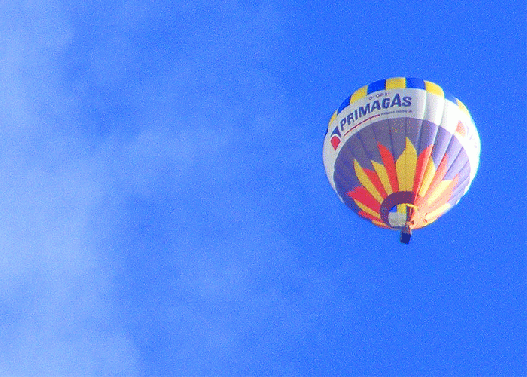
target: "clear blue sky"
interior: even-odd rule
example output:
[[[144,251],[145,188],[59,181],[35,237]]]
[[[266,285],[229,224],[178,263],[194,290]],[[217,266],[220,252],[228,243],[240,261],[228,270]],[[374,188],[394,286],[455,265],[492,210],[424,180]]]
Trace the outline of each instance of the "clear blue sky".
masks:
[[[525,4],[521,1],[319,1],[106,1],[13,0],[0,3],[0,311],[0,376],[13,376],[263,376],[518,376],[526,374],[526,89],[526,37]],[[469,191],[456,207],[431,226],[416,232],[409,247],[399,244],[398,233],[380,229],[359,218],[340,202],[325,178],[321,148],[329,117],[347,96],[362,85],[391,76],[418,77],[435,82],[464,102],[471,112],[483,141],[480,169]]]

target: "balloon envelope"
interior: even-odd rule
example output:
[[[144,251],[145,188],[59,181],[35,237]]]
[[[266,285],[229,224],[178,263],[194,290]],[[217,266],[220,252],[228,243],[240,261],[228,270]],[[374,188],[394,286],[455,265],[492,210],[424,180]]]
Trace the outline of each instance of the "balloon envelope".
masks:
[[[360,216],[383,228],[408,230],[421,228],[433,222],[458,202],[468,189],[477,171],[480,152],[480,140],[474,123],[466,107],[457,99],[444,92],[438,85],[421,79],[397,77],[372,83],[357,90],[343,102],[330,119],[323,147],[323,157],[326,173],[330,183],[342,201]]]

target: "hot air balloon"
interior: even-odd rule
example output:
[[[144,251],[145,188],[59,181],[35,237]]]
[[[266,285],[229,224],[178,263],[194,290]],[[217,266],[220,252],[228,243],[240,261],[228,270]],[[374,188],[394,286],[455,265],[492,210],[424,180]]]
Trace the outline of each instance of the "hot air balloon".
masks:
[[[408,244],[413,230],[429,225],[453,207],[467,191],[478,169],[480,150],[480,141],[476,127],[465,105],[436,84],[421,79],[398,77],[376,81],[357,90],[334,112],[329,122],[323,146],[323,159],[328,180],[341,200],[361,217],[380,227],[401,231],[401,242]]]

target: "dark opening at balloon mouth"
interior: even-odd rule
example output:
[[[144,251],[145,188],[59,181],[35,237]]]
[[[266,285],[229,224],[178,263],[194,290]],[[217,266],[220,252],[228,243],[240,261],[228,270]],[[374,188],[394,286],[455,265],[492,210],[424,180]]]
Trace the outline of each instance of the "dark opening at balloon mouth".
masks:
[[[411,210],[414,204],[414,193],[410,191],[400,191],[391,194],[386,197],[383,201],[380,208],[380,214],[381,218],[384,223],[392,228],[398,229],[402,229],[409,224],[406,223],[410,220]],[[408,210],[398,218],[395,216],[390,217],[390,211],[395,207],[402,204],[408,204]]]

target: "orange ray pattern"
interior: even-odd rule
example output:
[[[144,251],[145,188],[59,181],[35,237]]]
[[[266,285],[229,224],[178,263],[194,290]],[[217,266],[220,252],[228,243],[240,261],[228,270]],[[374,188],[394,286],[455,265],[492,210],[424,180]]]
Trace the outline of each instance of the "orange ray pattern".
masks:
[[[354,190],[347,193],[348,196],[359,202],[368,208],[376,213],[380,213],[380,207],[381,203],[377,201],[371,193],[367,189],[362,186],[357,186]],[[359,203],[356,204],[361,207]],[[379,217],[380,220],[380,214]]]
[[[377,173],[382,170],[376,167],[377,171],[363,168],[354,159],[355,173],[361,184],[363,184],[346,193],[348,197],[352,198],[360,209],[359,215],[369,220],[376,225],[382,227],[392,227],[382,221],[380,213],[382,203],[388,196],[388,192],[395,193],[399,191],[400,183],[397,176],[413,177],[413,204],[409,221],[410,228],[417,229],[427,225],[435,220],[450,208],[449,201],[459,180],[459,174],[451,180],[444,180],[448,167],[448,157],[445,153],[437,169],[434,164],[432,158],[433,145],[428,146],[417,156],[417,152],[410,140],[406,139],[406,148],[399,159],[414,155],[416,163],[410,167],[414,168],[414,172],[400,171],[406,169],[407,165],[396,161],[390,150],[380,143],[377,144],[380,153],[384,168],[382,177]]]
[[[413,188],[413,192],[415,193],[414,198],[414,202],[423,181],[427,163],[430,161],[433,145],[430,145],[421,153],[417,161],[414,183]]]

